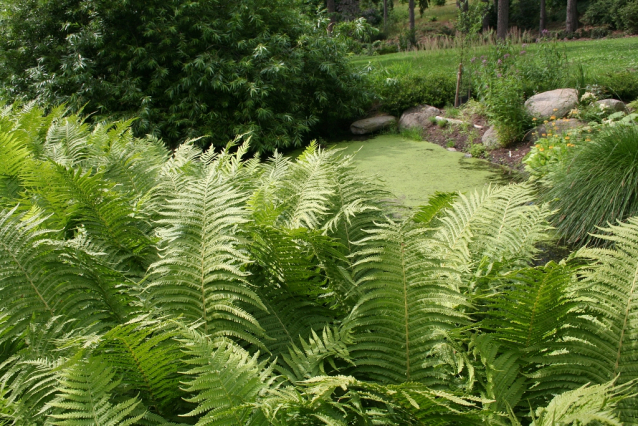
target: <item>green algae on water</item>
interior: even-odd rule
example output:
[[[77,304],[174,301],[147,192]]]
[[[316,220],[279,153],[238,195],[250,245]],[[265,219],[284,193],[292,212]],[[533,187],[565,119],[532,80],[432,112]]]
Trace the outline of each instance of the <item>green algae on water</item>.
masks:
[[[370,176],[377,176],[385,185],[388,190],[395,195],[400,202],[411,207],[426,204],[429,197],[436,192],[469,192],[483,187],[488,184],[507,184],[508,182],[501,170],[484,160],[468,158],[461,152],[451,152],[433,143],[408,140],[396,134],[382,135],[363,141],[352,141],[340,142],[332,146],[344,149],[344,154],[356,154],[354,164],[361,171]]]

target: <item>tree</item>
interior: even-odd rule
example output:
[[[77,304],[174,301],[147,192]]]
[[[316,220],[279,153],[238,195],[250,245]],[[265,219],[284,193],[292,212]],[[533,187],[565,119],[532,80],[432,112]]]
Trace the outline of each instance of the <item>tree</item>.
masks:
[[[507,36],[508,32],[509,20],[509,0],[498,0],[498,6],[497,29],[497,37],[504,40]]]
[[[412,37],[414,35],[415,29],[415,0],[409,0],[409,29]]]
[[[566,19],[566,32],[571,33],[575,32],[578,28],[578,19],[577,0],[567,0]]]
[[[328,27],[328,33],[332,33],[335,22],[336,21],[335,16],[336,9],[335,6],[335,0],[326,0],[327,7],[327,11],[330,19],[330,23]]]
[[[5,99],[37,100],[47,105],[65,103],[74,110],[82,109],[95,115],[95,119],[137,117],[134,127],[137,134],[154,134],[173,147],[189,138],[205,137],[199,143],[224,145],[237,134],[250,133],[253,137],[253,149],[266,152],[292,145],[301,145],[310,129],[329,119],[337,120],[361,114],[369,98],[363,82],[363,76],[348,63],[345,38],[327,36],[325,24],[319,27],[302,15],[295,0],[257,0],[192,2],[184,0],[42,0],[3,0],[2,6],[7,10],[0,16],[0,84]]]

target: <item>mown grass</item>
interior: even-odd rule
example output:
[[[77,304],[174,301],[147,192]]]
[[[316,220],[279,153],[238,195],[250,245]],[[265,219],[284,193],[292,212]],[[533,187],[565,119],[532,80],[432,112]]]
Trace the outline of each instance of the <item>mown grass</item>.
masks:
[[[594,76],[604,72],[617,71],[628,69],[638,69],[638,37],[626,37],[628,38],[607,39],[584,41],[559,42],[561,48],[567,56],[568,61],[574,66],[582,65],[585,75]],[[399,76],[407,74],[455,73],[458,67],[461,53],[460,49],[447,49],[443,50],[430,50],[407,52],[377,56],[358,56],[352,60],[354,64],[361,65],[371,64],[375,69],[386,69],[391,76]],[[465,57],[479,56],[489,48],[483,47],[468,49]],[[532,54],[536,49],[535,44],[530,44],[524,48]]]

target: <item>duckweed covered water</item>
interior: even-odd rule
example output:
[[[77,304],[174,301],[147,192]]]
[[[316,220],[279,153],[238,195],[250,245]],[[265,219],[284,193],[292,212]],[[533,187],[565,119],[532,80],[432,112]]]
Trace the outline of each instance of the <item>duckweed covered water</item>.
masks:
[[[483,187],[488,184],[507,184],[509,180],[500,169],[483,160],[465,157],[462,152],[451,152],[435,144],[404,139],[399,135],[382,135],[363,141],[350,141],[337,143],[333,146],[344,149],[344,154],[355,154],[355,164],[361,171],[370,176],[377,176],[394,195],[406,206],[416,206],[426,204],[429,197],[437,191],[448,192],[469,192]]]

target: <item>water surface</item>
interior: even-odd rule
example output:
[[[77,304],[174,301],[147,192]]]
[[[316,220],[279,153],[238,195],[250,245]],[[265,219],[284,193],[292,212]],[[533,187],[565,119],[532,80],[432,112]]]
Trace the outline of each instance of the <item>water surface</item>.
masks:
[[[406,206],[416,206],[426,204],[429,197],[437,191],[448,192],[469,192],[489,184],[505,184],[509,181],[500,168],[496,167],[484,160],[465,157],[464,153],[448,151],[436,144],[405,139],[398,134],[376,136],[364,141],[347,141],[331,145],[344,149],[345,154],[355,154],[355,166],[369,176],[375,176]]]

